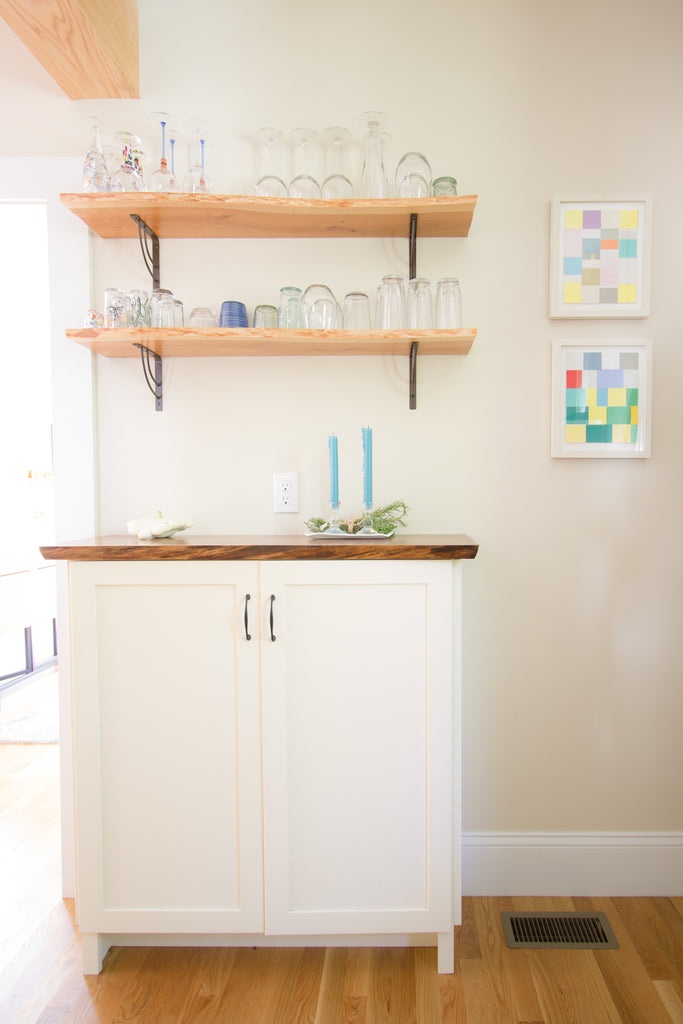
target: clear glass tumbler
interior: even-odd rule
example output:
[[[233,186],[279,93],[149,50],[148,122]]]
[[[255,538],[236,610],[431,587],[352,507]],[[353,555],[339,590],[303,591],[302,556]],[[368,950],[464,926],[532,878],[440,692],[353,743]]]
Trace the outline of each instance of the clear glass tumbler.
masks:
[[[343,309],[342,326],[344,330],[367,330],[371,329],[371,320],[369,299],[366,293],[357,292],[347,293],[344,299]]]
[[[129,294],[125,291],[115,288],[105,290],[105,315],[104,326],[107,328],[124,328],[130,326],[130,301]]]
[[[403,277],[398,275],[387,275],[381,280],[377,293],[377,301],[376,326],[381,329],[402,329],[406,327],[406,296],[405,281]]]
[[[418,152],[408,152],[401,157],[396,168],[396,180],[397,196],[402,197],[427,197],[432,195],[432,177],[431,168],[425,156]]]
[[[280,303],[278,309],[278,327],[289,329],[302,329],[304,326],[303,311],[301,302],[302,290],[291,286],[287,286],[280,289]]]
[[[435,326],[440,329],[458,329],[462,327],[462,309],[461,290],[459,280],[454,278],[441,279],[437,284],[435,308]]]
[[[415,278],[408,281],[407,298],[408,327],[416,329],[428,329],[433,328],[434,324],[432,286],[429,280],[421,278]]]

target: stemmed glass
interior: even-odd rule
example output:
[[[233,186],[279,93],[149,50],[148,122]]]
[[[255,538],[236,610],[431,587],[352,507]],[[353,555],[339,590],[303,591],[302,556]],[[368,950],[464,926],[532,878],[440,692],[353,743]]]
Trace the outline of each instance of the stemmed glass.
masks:
[[[366,130],[364,145],[364,160],[361,181],[361,193],[363,197],[382,198],[390,196],[390,191],[388,181],[384,167],[384,142],[389,139],[387,130],[389,122],[386,115],[378,111],[368,111],[361,118]]]
[[[315,176],[311,174],[313,159],[311,151],[315,144],[318,136],[314,130],[306,128],[296,128],[289,134],[296,147],[295,152],[295,176],[290,183],[288,196],[296,198],[321,198],[320,186]]]
[[[145,191],[145,186],[143,178],[143,155],[140,138],[132,132],[123,131],[116,134],[116,138],[120,144],[121,164],[113,176],[111,186],[111,191]]]
[[[151,174],[151,185],[152,191],[159,192],[171,192],[176,190],[176,180],[173,171],[168,169],[168,163],[166,157],[166,129],[168,121],[168,115],[163,112],[159,112],[161,132],[161,148],[160,167]]]
[[[329,127],[322,134],[328,145],[330,173],[324,181],[321,188],[322,199],[350,199],[354,197],[354,191],[353,184],[343,172],[343,150],[344,144],[351,134],[348,129],[340,127]]]
[[[196,137],[194,148],[194,161],[183,182],[183,192],[190,193],[212,194],[212,183],[205,169],[205,151],[208,126],[205,122],[201,121],[195,125],[193,133]]]
[[[105,158],[100,141],[100,129],[104,126],[98,118],[91,118],[91,138],[89,147],[85,157],[83,170],[82,185],[84,192],[108,192],[110,188],[110,178]]]
[[[266,127],[258,130],[256,136],[260,144],[260,160],[259,175],[255,189],[255,195],[266,196],[286,197],[289,193],[284,180],[275,173],[275,162],[277,147],[281,145],[284,138],[284,132],[274,128]]]

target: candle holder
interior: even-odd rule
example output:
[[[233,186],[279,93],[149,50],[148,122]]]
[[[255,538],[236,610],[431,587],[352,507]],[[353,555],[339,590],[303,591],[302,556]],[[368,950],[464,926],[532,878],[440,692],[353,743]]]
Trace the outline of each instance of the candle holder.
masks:
[[[328,518],[328,528],[324,531],[326,535],[336,535],[349,536],[340,528],[339,502],[330,502],[330,512]]]
[[[373,526],[372,511],[372,507],[371,503],[364,503],[365,511],[361,523],[361,527],[355,536],[380,536],[379,532]]]

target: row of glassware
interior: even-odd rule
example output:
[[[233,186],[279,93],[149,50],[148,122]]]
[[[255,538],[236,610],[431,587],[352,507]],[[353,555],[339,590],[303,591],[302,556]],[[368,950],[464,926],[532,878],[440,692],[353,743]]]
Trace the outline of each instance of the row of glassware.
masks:
[[[258,169],[253,187],[254,195],[299,198],[349,199],[357,195],[371,198],[444,196],[457,194],[457,182],[453,177],[443,176],[433,179],[431,165],[422,153],[411,151],[403,155],[397,163],[392,188],[384,166],[384,144],[389,139],[386,115],[372,110],[361,118],[365,127],[362,170],[359,189],[355,189],[349,167],[348,149],[351,132],[343,127],[331,127],[320,133],[308,128],[298,128],[289,133],[270,127],[259,129],[255,136]],[[84,192],[137,191],[201,193],[212,194],[213,186],[206,168],[207,125],[203,122],[192,128],[192,153],[188,172],[181,177],[175,170],[176,146],[180,134],[168,127],[167,115],[160,115],[161,149],[159,167],[150,174],[145,169],[146,162],[141,140],[133,131],[116,133],[117,146],[103,148],[100,136],[102,124],[94,120],[91,140],[84,164],[82,186]],[[170,163],[166,152],[167,134],[170,152]]]
[[[399,275],[386,275],[379,283],[373,303],[367,293],[358,291],[346,293],[341,305],[328,285],[314,284],[304,290],[290,285],[280,288],[279,306],[264,304],[255,306],[251,326],[261,328],[344,330],[439,329],[457,329],[462,327],[461,286],[456,278],[443,278],[434,286],[425,277],[408,280]],[[171,328],[184,326],[184,304],[167,289],[126,291],[112,288],[105,291],[105,313],[89,309],[83,326],[108,328],[149,327]],[[194,307],[189,318],[189,327],[249,327],[249,321],[245,303],[235,300],[223,301],[219,315],[209,307]]]

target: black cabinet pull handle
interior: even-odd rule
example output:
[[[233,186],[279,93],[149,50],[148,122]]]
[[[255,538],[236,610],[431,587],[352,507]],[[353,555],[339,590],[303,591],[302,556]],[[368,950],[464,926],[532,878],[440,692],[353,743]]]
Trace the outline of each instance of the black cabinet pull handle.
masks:
[[[275,595],[271,593],[270,600],[270,627],[271,641],[275,643],[276,637],[274,634],[274,616],[273,607],[275,599]]]
[[[248,592],[245,597],[244,618],[244,624],[246,640],[249,641],[252,639],[248,626],[248,604],[251,595]]]

